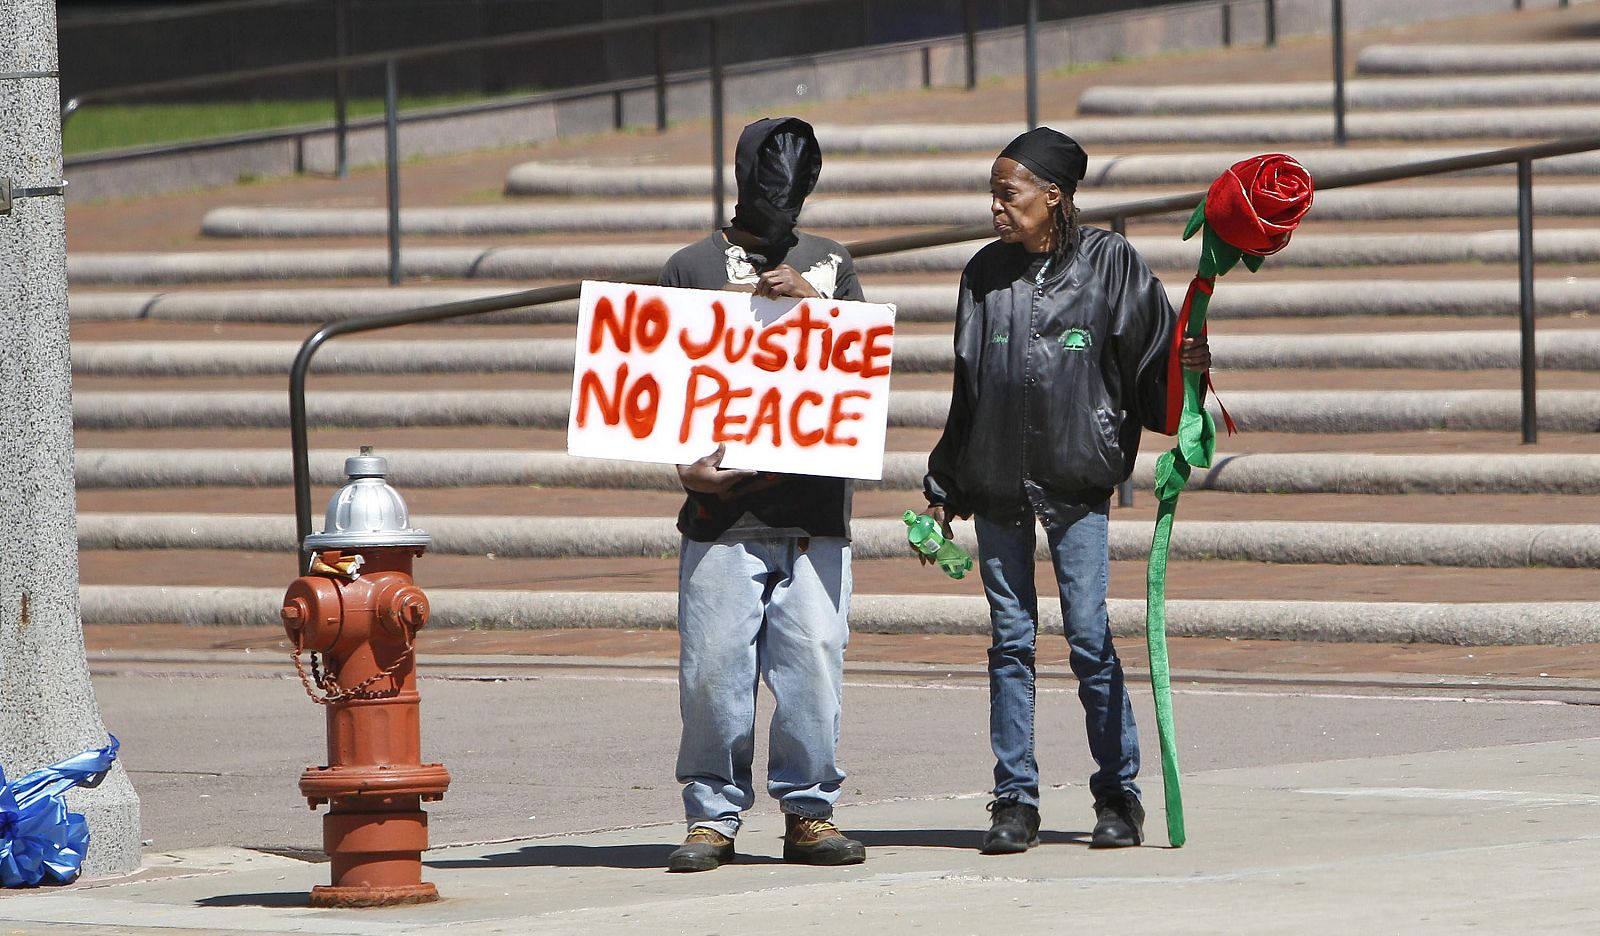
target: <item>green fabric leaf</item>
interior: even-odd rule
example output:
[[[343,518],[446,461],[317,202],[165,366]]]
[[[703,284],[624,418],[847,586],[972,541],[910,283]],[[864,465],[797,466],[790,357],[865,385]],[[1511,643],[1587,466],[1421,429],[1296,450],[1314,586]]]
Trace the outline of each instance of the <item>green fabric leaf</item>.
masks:
[[[1178,434],[1178,449],[1189,466],[1208,467],[1213,463],[1215,453],[1215,428],[1214,421],[1209,412],[1203,409],[1197,411],[1187,407],[1181,419]]]
[[[1242,256],[1242,251],[1225,241],[1211,228],[1207,226],[1204,234],[1198,270],[1199,275],[1206,277],[1218,277],[1232,269],[1239,261]]]
[[[1184,487],[1191,472],[1191,468],[1176,448],[1160,455],[1155,466],[1155,493],[1158,499],[1163,502],[1175,500]]]
[[[1205,202],[1203,198],[1190,216],[1182,235],[1183,240],[1189,240],[1205,223]]]
[[[1248,254],[1243,255],[1243,261],[1250,272],[1258,272],[1266,258],[1262,256]]]

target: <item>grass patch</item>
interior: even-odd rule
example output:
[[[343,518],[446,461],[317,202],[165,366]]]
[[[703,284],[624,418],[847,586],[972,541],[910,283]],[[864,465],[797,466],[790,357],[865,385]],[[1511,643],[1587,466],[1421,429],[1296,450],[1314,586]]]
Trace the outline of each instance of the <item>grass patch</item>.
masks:
[[[264,100],[233,102],[149,104],[87,104],[70,118],[64,128],[64,151],[66,155],[192,140],[332,121],[335,113],[332,98],[300,100]],[[401,111],[481,100],[481,95],[463,94],[408,97],[400,98]],[[352,98],[347,108],[350,119],[382,115],[384,106],[382,98]]]

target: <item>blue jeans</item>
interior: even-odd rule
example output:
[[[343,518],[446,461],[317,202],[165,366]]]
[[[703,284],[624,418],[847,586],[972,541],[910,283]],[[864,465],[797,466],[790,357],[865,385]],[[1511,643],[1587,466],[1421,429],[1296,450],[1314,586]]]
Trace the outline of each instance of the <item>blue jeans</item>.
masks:
[[[682,541],[679,578],[680,700],[683,729],[676,771],[689,827],[708,826],[732,838],[740,828],[741,812],[753,806],[752,768],[757,690],[763,678],[776,700],[769,735],[767,789],[785,812],[812,818],[830,818],[845,775],[835,762],[841,715],[843,655],[848,635],[847,618],[852,582],[847,539],[773,537],[736,537],[717,543]]]
[[[1124,789],[1138,793],[1139,752],[1137,731],[1121,664],[1113,646],[1106,606],[1109,569],[1107,505],[1101,505],[1068,525],[1054,524],[1045,529],[1061,600],[1071,668],[1078,680],[1090,751],[1098,767],[1088,782],[1096,800]],[[1034,579],[1035,525],[1032,516],[1019,523],[998,523],[975,517],[981,574],[990,608],[993,642],[989,654],[991,701],[991,743],[996,756],[994,796],[1039,805],[1038,769],[1035,754],[1035,652],[1038,607]]]

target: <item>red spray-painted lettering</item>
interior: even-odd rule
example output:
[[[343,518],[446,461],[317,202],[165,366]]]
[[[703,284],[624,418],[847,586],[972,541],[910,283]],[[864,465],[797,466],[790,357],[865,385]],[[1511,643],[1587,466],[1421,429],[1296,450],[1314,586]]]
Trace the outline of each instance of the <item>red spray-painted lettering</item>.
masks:
[[[630,292],[625,301],[625,313],[619,321],[613,303],[603,296],[596,304],[590,331],[589,350],[591,354],[598,352],[603,346],[605,330],[610,332],[612,344],[621,352],[630,352],[636,338],[641,351],[651,353],[663,342],[670,331],[670,310],[658,296],[647,300],[641,305],[637,302],[637,293]]]
[[[646,374],[629,386],[629,369],[626,363],[617,368],[612,392],[609,396],[600,376],[590,369],[581,376],[576,421],[580,428],[587,425],[591,397],[599,409],[602,421],[608,426],[617,426],[626,418],[629,431],[635,438],[642,439],[652,434],[656,423],[661,397],[659,384],[652,375]]]
[[[836,306],[823,318],[814,316],[812,306],[804,301],[786,318],[758,331],[752,327],[737,330],[728,328],[726,310],[721,302],[713,302],[709,331],[701,338],[688,325],[679,331],[679,343],[691,360],[701,360],[721,350],[720,359],[729,364],[739,364],[747,355],[756,367],[768,372],[779,372],[792,362],[793,369],[803,371],[814,365],[819,371],[833,368],[869,379],[888,375],[890,370],[886,361],[891,352],[888,342],[893,333],[892,325],[844,329],[836,328],[831,320],[842,314]]]
[[[712,441],[719,444],[729,442],[752,443],[765,431],[770,433],[771,446],[783,448],[783,429],[785,425],[794,444],[805,449],[825,442],[830,445],[855,446],[859,440],[841,433],[840,424],[861,419],[863,413],[847,410],[848,401],[871,398],[867,391],[849,390],[836,393],[831,401],[814,390],[800,390],[786,406],[782,391],[777,388],[766,389],[757,403],[752,417],[735,403],[754,396],[752,388],[735,388],[721,372],[707,365],[696,365],[689,375],[684,394],[685,406],[678,441],[685,444],[693,437],[696,417],[703,408],[712,410]],[[828,414],[821,428],[803,428],[802,419],[806,407],[825,408]]]

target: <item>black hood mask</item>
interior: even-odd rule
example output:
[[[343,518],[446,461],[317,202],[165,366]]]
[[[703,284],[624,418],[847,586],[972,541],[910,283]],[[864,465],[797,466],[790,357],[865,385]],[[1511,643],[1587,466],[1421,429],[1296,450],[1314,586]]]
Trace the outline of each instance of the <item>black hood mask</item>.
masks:
[[[760,239],[766,247],[765,261],[768,267],[779,264],[799,239],[794,232],[803,203],[815,187],[821,168],[821,153],[812,127],[802,119],[788,118],[764,118],[746,127],[741,134],[735,155],[735,175],[738,197],[733,224]]]

